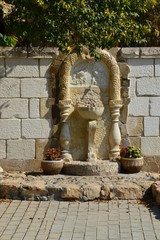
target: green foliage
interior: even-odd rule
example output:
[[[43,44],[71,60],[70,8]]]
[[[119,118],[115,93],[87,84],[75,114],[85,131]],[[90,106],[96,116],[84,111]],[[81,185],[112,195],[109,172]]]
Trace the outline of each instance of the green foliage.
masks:
[[[6,0],[7,3],[13,4],[13,8],[12,13],[5,17],[5,25],[8,33],[17,36],[19,45],[30,44],[34,46],[56,46],[63,52],[69,52],[72,46],[77,46],[77,52],[81,50],[82,45],[88,46],[92,55],[99,57],[94,51],[96,47],[105,48],[109,48],[117,46],[145,46],[155,31],[154,27],[152,25],[152,19],[151,15],[157,3],[156,0],[85,0],[10,0]]]
[[[18,39],[16,37],[12,36],[7,36],[0,33],[0,46],[9,46],[14,47],[16,44]]]
[[[123,146],[120,151],[120,157],[131,158],[141,158],[142,154],[141,156],[141,152],[139,148],[138,147],[130,146]]]

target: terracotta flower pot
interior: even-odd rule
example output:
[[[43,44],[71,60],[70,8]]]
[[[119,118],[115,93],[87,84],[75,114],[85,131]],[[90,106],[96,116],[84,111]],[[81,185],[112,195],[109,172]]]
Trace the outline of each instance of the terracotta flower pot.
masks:
[[[127,172],[130,173],[137,173],[142,169],[143,163],[143,157],[139,158],[123,158],[122,156],[121,161],[122,168]]]
[[[41,166],[44,172],[45,173],[51,175],[59,174],[61,171],[63,167],[63,161],[62,159],[59,159],[55,160],[42,160],[41,162]]]

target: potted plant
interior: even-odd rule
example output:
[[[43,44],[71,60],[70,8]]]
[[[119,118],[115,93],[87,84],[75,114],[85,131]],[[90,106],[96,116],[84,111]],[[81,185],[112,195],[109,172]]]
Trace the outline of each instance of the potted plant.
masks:
[[[44,154],[44,158],[41,162],[41,166],[44,172],[44,173],[49,174],[59,174],[61,171],[63,167],[63,161],[60,157],[60,148],[48,148],[45,152]]]
[[[141,152],[141,151],[138,147],[132,146],[123,146],[120,151],[120,155],[122,167],[126,172],[131,173],[136,173],[140,171],[143,165],[143,158]]]

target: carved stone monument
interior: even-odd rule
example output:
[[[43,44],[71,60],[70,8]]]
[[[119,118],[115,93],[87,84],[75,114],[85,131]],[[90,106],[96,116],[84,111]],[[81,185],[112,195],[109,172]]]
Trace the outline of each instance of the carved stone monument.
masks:
[[[63,62],[60,69],[59,78],[60,95],[59,96],[59,106],[61,113],[61,128],[60,141],[62,152],[62,156],[65,162],[69,162],[73,160],[82,161],[95,162],[99,160],[115,160],[119,153],[119,146],[121,142],[121,136],[118,123],[119,121],[120,109],[122,106],[122,102],[120,94],[121,85],[120,84],[120,74],[118,65],[114,57],[107,51],[103,50],[99,50],[99,52],[102,56],[101,61],[96,62],[89,54],[87,49],[84,49],[80,56],[75,52],[70,53]]]

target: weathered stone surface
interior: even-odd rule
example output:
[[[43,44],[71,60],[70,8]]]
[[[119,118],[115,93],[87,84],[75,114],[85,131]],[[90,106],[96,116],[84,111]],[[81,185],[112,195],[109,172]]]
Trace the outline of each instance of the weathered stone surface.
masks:
[[[46,149],[50,147],[51,144],[51,140],[47,139],[36,139],[36,159],[41,160],[44,158],[44,153]]]
[[[22,120],[22,137],[25,138],[49,138],[51,135],[52,126],[52,122],[51,119],[25,119],[27,120]]]
[[[30,58],[24,59],[20,59],[16,58],[10,59],[7,58],[6,61],[6,73],[7,77],[39,77],[38,60],[39,59],[28,59]]]
[[[0,139],[14,139],[19,138],[21,133],[20,126],[20,120],[14,119],[0,119]]]
[[[1,98],[5,98],[20,97],[20,80],[15,78],[2,78],[0,81],[0,96]]]
[[[129,88],[125,87],[121,87],[121,92],[122,98],[128,98],[129,96]]]
[[[109,51],[110,54],[116,59],[117,58],[117,54],[119,50],[119,48],[118,47],[114,47],[108,50],[108,49],[105,50]]]
[[[150,172],[155,172],[160,173],[160,156],[144,156],[144,165],[142,169],[143,171]]]
[[[155,76],[160,76],[160,59],[155,59]]]
[[[126,58],[138,58],[139,57],[139,53],[140,49],[137,47],[134,47],[130,48],[121,48],[121,54],[120,52],[121,56],[121,57]]]
[[[105,200],[109,200],[110,194],[110,186],[111,185],[107,184],[101,187],[100,198]]]
[[[80,199],[80,198],[82,194],[79,188],[74,184],[68,184],[65,186],[63,186],[61,192],[60,197],[63,199],[71,199],[69,200],[74,199]]]
[[[6,158],[6,141],[4,140],[0,140],[0,159],[2,159]]]
[[[0,159],[0,166],[2,166],[2,168],[6,171],[17,171],[34,172],[39,172],[40,170],[41,165],[41,161],[32,159],[28,160],[29,159],[22,160],[21,158],[20,160],[14,159],[8,160],[10,159]]]
[[[120,126],[121,136],[124,138],[128,136],[128,132],[126,124],[124,124],[120,123]]]
[[[35,98],[40,97],[38,98],[48,97],[49,95],[49,80],[42,78],[34,78],[28,79],[24,78],[26,79],[21,79],[21,95],[22,97]]]
[[[40,77],[51,77],[50,70],[50,66],[53,61],[52,59],[40,59]]]
[[[118,64],[120,69],[120,73],[122,78],[127,79],[128,77],[128,75],[130,71],[130,69],[127,63],[123,62],[119,62]]]
[[[41,98],[40,101],[40,117],[43,118],[52,118],[52,107],[55,102],[55,99],[53,98],[48,98],[50,99],[46,98]]]
[[[143,131],[143,118],[141,117],[128,117],[127,123],[127,127],[129,136],[141,136]]]
[[[158,47],[144,47],[140,48],[140,50],[141,58],[159,58],[160,56],[160,48]]]
[[[89,176],[80,176],[54,175],[50,176],[46,175],[38,174],[35,176],[31,174],[17,173],[10,173],[4,172],[0,174],[1,181],[0,184],[0,193],[2,197],[7,197],[16,199],[37,200],[59,198],[69,200],[77,200],[84,201],[93,200],[97,198],[104,199],[137,199],[142,198],[145,194],[145,198],[149,192],[150,194],[150,186],[156,181],[160,180],[159,174],[147,173],[142,172],[137,174],[127,174],[111,175],[107,177]],[[15,187],[13,191],[13,186]]]
[[[105,176],[108,174],[116,174],[118,173],[120,168],[117,162],[103,161],[102,161],[98,160],[100,161],[90,162],[75,161],[69,162],[65,162],[64,165],[63,169],[63,173],[71,175],[84,176],[92,176],[94,175]]]
[[[24,198],[22,199],[33,200],[38,200],[38,197],[40,201],[40,198],[39,197],[43,196],[47,196],[47,192],[48,193],[46,188],[46,184],[44,180],[39,180],[37,181],[34,177],[32,181],[27,183],[27,182],[23,184],[23,185],[20,189],[20,195]]]
[[[129,137],[129,139],[130,145],[135,146],[140,148],[140,137]]]
[[[130,98],[134,98],[136,95],[136,78],[130,78],[130,83],[129,92],[129,96]]]
[[[159,109],[160,103],[160,97],[151,97],[150,100],[150,115],[153,116],[160,116],[160,107]]]
[[[128,105],[129,113],[130,116],[149,116],[149,97],[139,97],[135,98],[132,98],[130,104]]]
[[[5,75],[5,70],[4,59],[2,59],[4,58],[0,59],[0,77],[4,77]]]
[[[130,68],[129,78],[130,77],[143,77],[148,76],[146,77],[153,76],[154,76],[154,64],[153,59],[128,59],[127,62]]]
[[[30,105],[28,106],[30,106],[29,110],[29,114],[30,118],[39,118],[39,114],[40,116],[39,111],[39,99],[33,98],[32,97],[29,101]]]
[[[144,117],[144,136],[159,136],[159,118],[157,117]]]
[[[5,99],[1,100],[0,98],[0,110],[1,108],[0,114],[0,118],[6,118],[4,119],[11,118],[28,118],[28,100],[26,99]]]
[[[35,158],[35,140],[8,140],[7,143],[7,157],[9,160],[12,159],[22,160],[33,159]]]
[[[0,173],[4,172],[4,171],[2,167],[0,167]]]
[[[160,77],[142,77],[144,78],[137,79],[137,93],[140,97],[142,95],[146,95],[159,96],[160,94]]]
[[[86,196],[88,200],[92,200],[96,199],[100,197],[101,186],[97,184],[87,184],[84,188],[84,195]]]
[[[160,192],[160,182],[156,182],[154,183],[153,183],[151,187],[152,191],[152,194],[153,198],[156,198],[158,193],[158,189]]]
[[[111,188],[110,199],[114,199],[116,197],[119,199],[128,199],[132,200],[137,199],[142,199],[142,192],[141,187],[136,185],[137,184],[131,183],[127,183],[122,184],[118,184],[114,186],[114,184]]]
[[[142,137],[141,140],[141,146],[142,154],[145,156],[159,156],[160,150],[159,151],[160,147],[160,137]]]
[[[0,47],[0,57],[15,58],[49,58],[55,58],[59,53],[58,48],[48,47],[44,48],[38,47],[30,47],[32,48],[24,47]]]

